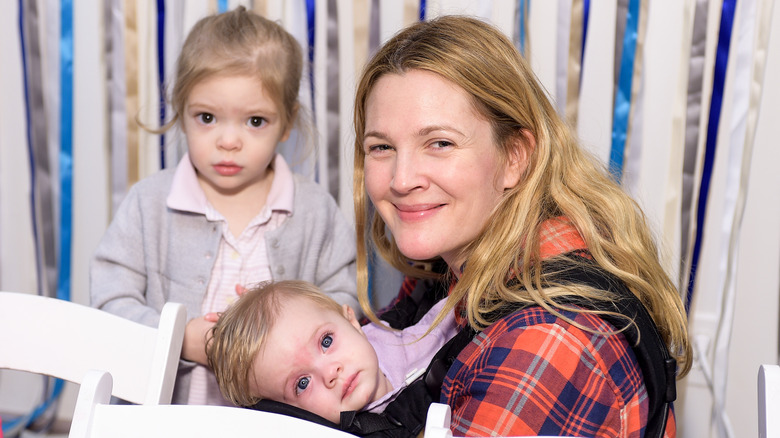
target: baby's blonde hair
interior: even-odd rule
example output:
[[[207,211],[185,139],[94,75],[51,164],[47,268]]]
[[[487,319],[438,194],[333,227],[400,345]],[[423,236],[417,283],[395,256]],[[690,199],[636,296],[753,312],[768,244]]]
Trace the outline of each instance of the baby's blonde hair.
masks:
[[[218,386],[226,399],[239,406],[252,406],[260,400],[259,396],[251,393],[250,379],[254,379],[253,366],[256,356],[261,353],[266,341],[278,318],[284,302],[290,299],[297,298],[309,300],[326,311],[333,311],[342,314],[342,307],[313,284],[305,281],[289,280],[285,281],[261,283],[247,291],[221,315],[218,321],[211,330],[207,348],[208,363],[216,375]]]

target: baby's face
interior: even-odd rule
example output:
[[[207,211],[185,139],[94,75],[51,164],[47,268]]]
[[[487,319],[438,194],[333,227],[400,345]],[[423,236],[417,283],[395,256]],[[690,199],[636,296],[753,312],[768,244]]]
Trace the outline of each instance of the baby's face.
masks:
[[[344,314],[325,309],[305,298],[293,298],[283,303],[276,324],[269,333],[264,347],[254,361],[253,368],[254,381],[250,381],[250,387],[253,394],[262,398],[283,402],[315,413],[335,423],[339,423],[341,411],[359,410],[384,395],[392,389],[380,369],[375,351],[364,335],[353,313],[349,311]]]

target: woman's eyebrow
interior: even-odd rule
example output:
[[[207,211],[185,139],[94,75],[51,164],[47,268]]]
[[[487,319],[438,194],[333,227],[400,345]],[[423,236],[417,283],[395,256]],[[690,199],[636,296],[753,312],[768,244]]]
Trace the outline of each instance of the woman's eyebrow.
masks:
[[[466,136],[460,131],[453,126],[443,125],[430,125],[432,126],[427,126],[420,129],[417,134],[419,136],[423,136],[428,135],[432,132],[439,131],[451,132],[461,136]]]
[[[466,136],[462,132],[454,127],[446,125],[429,125],[431,126],[426,126],[418,130],[416,134],[418,136],[425,136],[430,134],[431,132],[440,131],[452,132],[456,134],[462,136]],[[368,131],[364,134],[364,138],[373,137],[384,140],[389,140],[389,136],[383,132],[377,131]]]
[[[364,138],[372,137],[377,138],[383,140],[389,140],[389,137],[385,134],[379,131],[368,131],[364,133]]]

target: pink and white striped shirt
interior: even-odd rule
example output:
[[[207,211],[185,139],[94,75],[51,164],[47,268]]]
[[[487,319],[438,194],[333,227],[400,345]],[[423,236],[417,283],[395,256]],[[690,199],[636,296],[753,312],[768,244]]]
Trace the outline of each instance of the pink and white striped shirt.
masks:
[[[207,201],[204,193],[197,180],[195,170],[187,155],[183,158],[177,167],[168,202],[175,200],[177,208],[205,215],[208,221],[220,223],[222,230],[222,235],[206,293],[201,306],[202,314],[213,312],[222,312],[237,299],[237,286],[247,287],[256,283],[272,279],[266,248],[265,233],[278,227],[293,211],[294,184],[293,175],[284,159],[281,155],[277,155],[273,163],[274,169],[274,176],[266,204],[258,215],[252,219],[239,236],[233,236],[229,229],[226,219]],[[215,377],[208,367],[197,364],[192,373],[189,394],[188,404],[231,405],[220,393]]]

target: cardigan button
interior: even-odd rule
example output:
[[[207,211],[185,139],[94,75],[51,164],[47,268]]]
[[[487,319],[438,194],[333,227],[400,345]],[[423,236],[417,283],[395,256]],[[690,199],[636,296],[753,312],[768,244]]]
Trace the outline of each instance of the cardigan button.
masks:
[[[284,267],[282,266],[278,266],[276,270],[277,274],[280,275],[284,275],[285,271]]]
[[[274,248],[279,248],[279,243],[278,239],[273,238],[271,242],[271,246]]]

